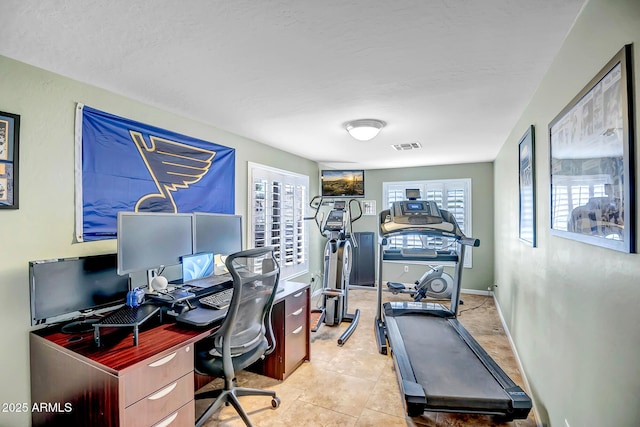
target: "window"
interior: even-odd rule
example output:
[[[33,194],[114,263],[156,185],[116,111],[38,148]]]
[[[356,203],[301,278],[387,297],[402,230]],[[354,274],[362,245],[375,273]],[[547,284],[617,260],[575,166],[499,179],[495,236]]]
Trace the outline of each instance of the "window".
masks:
[[[280,265],[281,270],[280,277],[284,279],[307,273],[309,269],[309,254],[308,231],[305,220],[309,183],[309,177],[298,174],[249,162],[249,178],[248,243],[255,248],[269,246],[273,246],[276,258]]]
[[[435,201],[440,208],[449,211],[455,217],[459,227],[465,235],[472,236],[471,216],[471,179],[467,179],[388,182],[383,183],[383,206],[390,208],[393,202],[405,200],[405,189],[420,189],[420,199],[425,200]],[[437,249],[452,244],[451,240],[447,239],[410,235],[406,236],[395,237],[389,240],[389,247],[411,247]],[[464,267],[472,268],[472,250],[466,249],[465,253]]]

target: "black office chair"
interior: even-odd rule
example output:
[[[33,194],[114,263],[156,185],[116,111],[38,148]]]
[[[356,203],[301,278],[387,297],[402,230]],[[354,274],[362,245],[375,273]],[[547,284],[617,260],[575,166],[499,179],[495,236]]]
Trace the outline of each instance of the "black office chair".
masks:
[[[223,403],[232,404],[247,426],[253,426],[238,400],[237,396],[254,395],[272,396],[272,408],[277,408],[281,402],[274,391],[237,387],[235,372],[243,369],[269,354],[274,350],[276,344],[271,325],[271,310],[276,293],[280,270],[271,247],[247,250],[230,255],[226,259],[225,264],[233,279],[233,294],[227,314],[220,328],[196,345],[195,368],[197,373],[224,378],[224,389],[204,392],[195,395],[196,399],[216,398],[216,399],[198,419],[195,426],[200,427]]]

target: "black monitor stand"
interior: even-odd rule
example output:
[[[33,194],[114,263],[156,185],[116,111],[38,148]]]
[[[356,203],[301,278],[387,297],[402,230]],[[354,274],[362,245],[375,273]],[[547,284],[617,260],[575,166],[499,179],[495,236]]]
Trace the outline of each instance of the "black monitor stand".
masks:
[[[80,334],[84,333],[93,332],[94,329],[93,324],[100,320],[96,318],[87,318],[80,320],[71,322],[66,324],[61,328],[61,332],[67,334]]]

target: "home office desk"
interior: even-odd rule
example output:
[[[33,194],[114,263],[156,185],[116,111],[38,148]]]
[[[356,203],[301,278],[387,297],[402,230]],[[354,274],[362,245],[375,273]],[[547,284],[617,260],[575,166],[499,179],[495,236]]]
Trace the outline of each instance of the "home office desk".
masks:
[[[50,425],[123,426],[193,426],[195,422],[194,391],[205,383],[194,379],[194,344],[211,334],[219,325],[196,329],[176,323],[157,323],[141,327],[137,346],[133,345],[132,332],[128,327],[103,331],[101,348],[95,345],[92,332],[72,335],[60,333],[60,327],[37,330],[30,332],[31,402],[44,410],[32,412],[32,426]],[[284,291],[277,293],[272,312],[272,322],[277,343],[275,351],[252,369],[274,378],[284,379],[303,362],[310,360],[309,284],[282,281],[279,286],[284,287]]]

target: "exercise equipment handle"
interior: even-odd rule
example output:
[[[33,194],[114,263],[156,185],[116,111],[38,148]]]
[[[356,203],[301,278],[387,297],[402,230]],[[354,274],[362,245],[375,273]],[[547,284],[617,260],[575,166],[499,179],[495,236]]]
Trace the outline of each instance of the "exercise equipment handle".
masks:
[[[322,217],[320,221],[318,221],[318,214],[323,203],[323,197],[319,195],[313,197],[309,203],[309,205],[315,212],[312,217],[304,217],[304,220],[314,220],[320,233],[324,236],[322,233],[322,227],[321,223],[323,219]],[[315,201],[320,200],[317,202]]]
[[[479,247],[480,245],[480,240],[476,238],[470,237],[463,237],[458,240],[460,244],[475,247]]]

